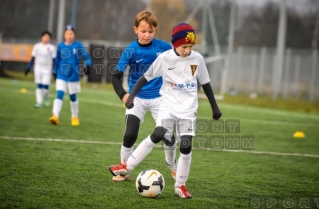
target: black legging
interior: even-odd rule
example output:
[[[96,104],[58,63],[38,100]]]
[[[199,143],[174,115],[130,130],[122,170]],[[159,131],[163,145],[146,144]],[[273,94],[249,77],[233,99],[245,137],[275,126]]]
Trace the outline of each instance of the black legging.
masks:
[[[140,120],[137,116],[129,114],[127,115],[126,116],[126,129],[124,135],[123,143],[124,147],[131,148],[135,143],[137,139],[140,125]]]
[[[126,127],[123,140],[123,146],[127,148],[129,148],[133,147],[138,137],[138,135],[140,124],[140,120],[137,116],[129,114],[127,115],[126,116]],[[175,141],[175,138],[173,133],[171,140],[168,140],[163,137],[161,140],[168,146],[170,146],[174,145]]]

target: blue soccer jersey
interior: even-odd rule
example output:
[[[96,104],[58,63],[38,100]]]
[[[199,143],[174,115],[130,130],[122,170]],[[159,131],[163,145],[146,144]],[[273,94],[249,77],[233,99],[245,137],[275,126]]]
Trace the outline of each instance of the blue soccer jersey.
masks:
[[[116,67],[117,70],[124,72],[127,66],[130,66],[129,73],[129,94],[137,81],[147,70],[155,60],[159,54],[172,48],[171,45],[164,41],[160,40],[154,38],[151,43],[151,44],[147,46],[143,46],[139,44],[137,40],[134,41],[124,50]],[[140,92],[137,95],[137,97],[145,99],[151,99],[160,97],[159,91],[162,85],[162,77],[153,80],[144,85]]]
[[[83,73],[83,67],[87,66],[91,66],[92,63],[89,55],[82,44],[78,41],[74,41],[73,43],[68,45],[63,42],[58,45],[57,49],[57,53],[55,61],[54,72],[57,76],[57,79],[60,79],[69,82],[75,82],[80,81],[80,74]],[[80,65],[81,58],[85,60],[85,65]]]

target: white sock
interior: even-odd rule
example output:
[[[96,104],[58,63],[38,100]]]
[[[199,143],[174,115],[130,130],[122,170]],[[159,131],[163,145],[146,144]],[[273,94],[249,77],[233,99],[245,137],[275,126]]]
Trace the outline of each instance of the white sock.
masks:
[[[191,157],[192,153],[186,154],[186,155],[181,153],[179,158],[178,161],[176,177],[175,187],[182,185],[185,185],[186,181],[187,181],[190,169],[191,161]]]
[[[79,107],[79,103],[77,99],[75,102],[70,101],[72,102],[70,102],[71,109],[72,117],[78,117]]]
[[[130,148],[125,147],[122,143],[121,150],[121,154],[120,152],[121,162],[122,164],[127,163],[128,159],[133,152],[134,150],[134,146]]]
[[[136,148],[128,159],[127,162],[127,168],[130,172],[131,171],[147,156],[151,151],[155,144],[151,141],[150,136],[149,136],[141,142],[137,148]]]
[[[43,102],[43,96],[42,89],[38,88],[36,88],[36,101],[38,104],[42,104]]]
[[[48,94],[49,90],[47,89],[43,89],[43,94],[45,99],[49,98],[48,97]]]
[[[63,101],[59,99],[56,98],[54,101],[53,106],[53,114],[58,117],[59,117],[59,114],[62,108]]]
[[[165,144],[164,143],[164,148],[166,163],[169,163],[167,164],[171,165],[176,163],[176,144],[175,142],[173,146],[168,146]]]

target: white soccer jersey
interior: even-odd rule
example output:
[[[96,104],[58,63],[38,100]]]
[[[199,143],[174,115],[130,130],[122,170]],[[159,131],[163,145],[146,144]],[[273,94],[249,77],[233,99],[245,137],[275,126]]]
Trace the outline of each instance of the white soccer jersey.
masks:
[[[51,70],[53,66],[53,59],[55,58],[56,54],[55,46],[50,43],[46,44],[44,44],[40,42],[40,43],[35,44],[32,51],[32,56],[35,57],[35,67],[38,68],[38,67],[43,69],[43,68],[47,69],[49,68]]]
[[[163,84],[160,90],[160,93],[162,97],[161,105],[165,105],[171,113],[180,118],[184,118],[191,115],[196,116],[198,106],[197,87],[197,79],[201,85],[210,82],[209,75],[202,55],[195,51],[191,51],[190,55],[186,57],[181,57],[177,55],[173,49],[163,53],[156,59],[152,65],[144,75],[147,80],[149,81],[157,77],[162,76]]]

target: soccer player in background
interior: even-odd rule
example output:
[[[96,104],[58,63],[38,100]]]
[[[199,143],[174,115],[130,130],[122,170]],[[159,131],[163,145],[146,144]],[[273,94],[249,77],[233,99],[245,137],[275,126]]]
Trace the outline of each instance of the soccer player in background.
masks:
[[[79,111],[79,102],[76,94],[81,91],[80,82],[80,74],[83,72],[88,75],[90,71],[91,59],[89,55],[82,44],[75,40],[75,29],[70,25],[65,28],[64,35],[64,39],[66,40],[58,45],[54,69],[54,73],[56,77],[56,97],[53,104],[53,116],[48,119],[52,124],[59,125],[59,115],[62,108],[63,100],[65,92],[68,92],[70,98],[71,114],[72,114],[71,121],[71,126],[77,126],[80,124],[78,115]],[[85,64],[80,64],[81,58],[85,59]]]
[[[127,46],[121,56],[112,79],[112,83],[115,91],[121,100],[125,103],[129,95],[124,89],[121,82],[126,67],[129,66],[129,93],[136,82],[160,54],[172,48],[170,44],[164,41],[154,38],[154,36],[157,30],[157,20],[156,15],[152,12],[147,10],[143,10],[136,15],[135,20],[134,32],[137,34],[137,39]],[[150,111],[154,120],[157,120],[160,103],[160,96],[159,91],[162,84],[162,78],[157,78],[146,84],[136,96],[134,108],[126,109],[125,130],[123,141],[120,152],[120,165],[116,165],[110,166],[109,170],[113,174],[112,181],[124,181],[129,180],[129,175],[125,176],[118,175],[117,170],[122,168],[122,165],[124,165],[134,149],[134,143],[136,142],[140,125],[143,122],[146,111]],[[174,137],[172,135],[172,139],[164,141],[164,147],[166,163],[170,170],[173,178],[175,178],[176,172],[176,145]]]
[[[49,98],[49,86],[51,82],[51,78],[53,65],[56,54],[55,46],[50,43],[52,35],[49,31],[44,31],[41,35],[41,42],[35,44],[32,50],[31,56],[32,56],[31,60],[29,63],[25,72],[25,76],[29,73],[34,64],[34,77],[37,87],[35,91],[36,95],[36,103],[34,106],[36,109],[42,107],[43,102],[45,106],[49,106],[50,103]]]
[[[163,138],[170,139],[175,125],[181,137],[180,148],[180,156],[178,160],[177,167],[176,181],[174,186],[175,194],[182,198],[192,198],[185,185],[188,178],[190,169],[192,152],[192,139],[195,135],[197,108],[198,110],[197,81],[199,81],[211,105],[212,115],[213,119],[218,120],[222,114],[219,109],[214,96],[210,83],[209,75],[202,55],[192,49],[196,39],[194,29],[188,23],[181,23],[174,27],[172,33],[172,43],[175,48],[161,54],[154,62],[145,74],[139,78],[126,101],[126,108],[134,108],[135,99],[134,98],[142,88],[146,84],[159,77],[163,77],[163,84],[160,91],[162,97],[159,114],[154,132],[141,142],[141,143],[135,150],[128,159],[127,164],[123,166],[120,175],[127,175],[150,153],[155,144],[159,143]]]

